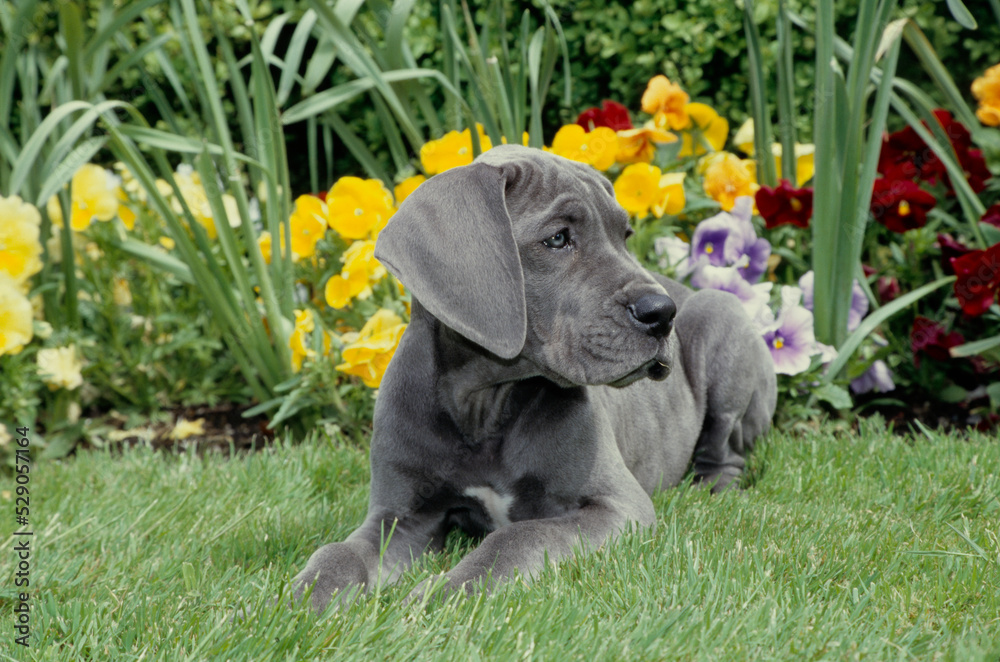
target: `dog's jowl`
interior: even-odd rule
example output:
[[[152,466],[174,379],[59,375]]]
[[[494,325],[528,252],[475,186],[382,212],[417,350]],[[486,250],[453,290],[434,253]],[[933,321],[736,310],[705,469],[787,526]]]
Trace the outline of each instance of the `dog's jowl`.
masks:
[[[734,295],[711,290],[696,292],[644,269],[625,247],[631,227],[607,180],[591,168],[541,151],[500,145],[468,165],[439,174],[421,185],[403,204],[378,239],[375,255],[413,295],[411,322],[384,377],[376,404],[371,454],[371,497],[366,521],[345,540],[319,548],[294,580],[293,593],[298,601],[311,588],[311,605],[321,611],[331,601],[393,580],[423,553],[441,548],[448,530],[456,526],[486,537],[444,577],[444,590],[486,588],[519,572],[527,577],[576,549],[594,549],[630,525],[650,526],[655,522],[650,493],[678,484],[689,469],[716,492],[735,485],[754,440],[770,426],[777,391],[770,355]]]

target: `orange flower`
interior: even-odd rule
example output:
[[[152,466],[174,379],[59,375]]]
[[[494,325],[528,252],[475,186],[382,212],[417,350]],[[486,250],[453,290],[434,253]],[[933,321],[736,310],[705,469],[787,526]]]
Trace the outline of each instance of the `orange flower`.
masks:
[[[703,182],[704,190],[708,196],[720,203],[723,210],[730,211],[733,207],[737,197],[754,195],[758,187],[756,183],[753,171],[746,161],[741,160],[733,154],[726,152],[720,152],[703,158],[699,165],[699,169],[702,173],[704,178]]]
[[[686,127],[689,121],[685,107],[689,100],[689,95],[681,89],[679,85],[673,83],[663,75],[657,75],[650,80],[642,97],[641,104],[643,111],[654,116],[654,123],[659,127],[677,130]]]
[[[618,145],[617,162],[624,164],[643,162],[647,163],[651,161],[655,153],[656,145],[677,142],[677,136],[657,127],[651,123],[647,123],[644,127],[617,131]]]
[[[982,77],[976,78],[972,84],[971,89],[973,94],[980,103],[976,113],[978,119],[984,124],[990,126],[1000,126],[1000,63],[987,69]]]
[[[618,137],[612,129],[605,127],[598,127],[588,133],[578,124],[564,125],[555,135],[550,152],[572,160],[588,164],[601,171],[605,171],[614,164],[618,149]]]

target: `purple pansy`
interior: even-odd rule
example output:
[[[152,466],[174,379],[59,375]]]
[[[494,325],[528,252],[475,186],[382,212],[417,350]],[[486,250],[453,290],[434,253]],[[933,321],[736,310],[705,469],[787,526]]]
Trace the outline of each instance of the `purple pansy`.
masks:
[[[753,319],[759,316],[760,309],[768,305],[773,284],[769,282],[752,285],[743,278],[736,266],[726,267],[703,265],[691,276],[691,285],[698,289],[713,289],[731,293],[739,298],[749,316]]]
[[[787,310],[783,310],[774,326],[762,334],[770,352],[775,366],[775,373],[793,375],[803,372],[809,368],[812,356],[816,353],[816,343],[813,327],[813,314],[800,305]]]
[[[847,326],[848,332],[852,332],[859,326],[869,309],[869,301],[856,278],[853,282],[851,307],[848,313],[848,322]],[[800,277],[798,283],[803,293],[803,304],[808,310],[813,311],[814,283],[815,273],[810,270]]]
[[[732,212],[722,212],[699,223],[692,237],[691,248],[691,265],[696,269],[703,265],[719,266],[736,266],[739,273],[748,283],[755,283],[766,270],[771,247],[766,239],[757,237],[751,220],[753,201],[750,197],[745,196],[737,199]]]
[[[850,386],[851,391],[857,394],[863,394],[874,390],[882,393],[894,390],[895,386],[893,379],[893,374],[886,363],[881,360],[875,360],[867,371],[857,378],[851,381]]]

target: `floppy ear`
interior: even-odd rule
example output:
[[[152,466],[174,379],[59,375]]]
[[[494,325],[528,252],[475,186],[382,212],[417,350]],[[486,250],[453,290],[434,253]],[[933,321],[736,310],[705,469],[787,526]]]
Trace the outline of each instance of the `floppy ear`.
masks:
[[[433,315],[468,339],[502,358],[513,358],[521,352],[526,338],[526,308],[522,268],[505,202],[506,175],[502,169],[485,163],[474,163],[438,174],[420,185],[402,204],[376,239],[375,257],[410,290],[414,297]]]

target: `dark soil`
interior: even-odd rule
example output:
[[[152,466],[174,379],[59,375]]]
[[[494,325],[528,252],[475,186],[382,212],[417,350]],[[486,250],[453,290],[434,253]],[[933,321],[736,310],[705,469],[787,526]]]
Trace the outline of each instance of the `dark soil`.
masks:
[[[199,453],[219,452],[224,454],[259,449],[272,443],[276,434],[267,428],[268,418],[262,415],[244,418],[243,413],[247,408],[227,403],[214,406],[193,406],[171,410],[159,421],[114,434],[115,441],[126,446],[149,443],[154,449],[171,450],[183,450],[193,445],[197,447]],[[171,435],[181,419],[192,422],[202,420],[202,431],[178,440]]]

